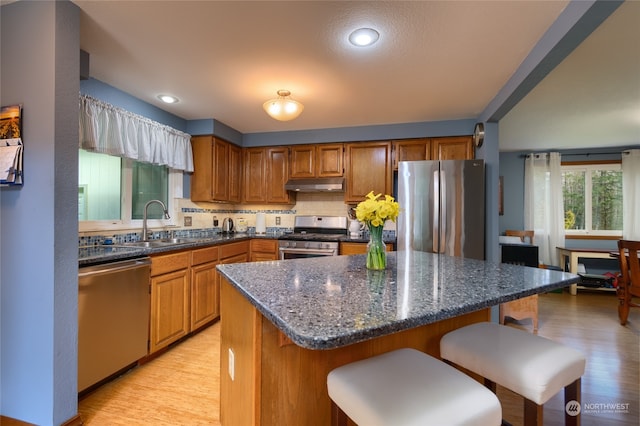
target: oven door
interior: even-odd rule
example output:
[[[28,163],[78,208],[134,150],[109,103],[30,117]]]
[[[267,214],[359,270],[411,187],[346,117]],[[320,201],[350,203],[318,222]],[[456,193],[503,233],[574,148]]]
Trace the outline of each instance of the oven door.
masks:
[[[295,248],[279,247],[279,256],[280,260],[293,259],[307,258],[327,256],[338,256],[338,248],[320,248],[316,249],[304,248]]]

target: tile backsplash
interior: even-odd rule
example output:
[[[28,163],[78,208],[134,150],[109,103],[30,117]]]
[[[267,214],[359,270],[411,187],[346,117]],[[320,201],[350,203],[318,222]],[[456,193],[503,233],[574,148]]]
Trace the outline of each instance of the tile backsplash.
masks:
[[[267,234],[276,236],[293,230],[295,215],[347,216],[349,206],[344,203],[344,193],[298,193],[295,206],[275,205],[240,205],[217,203],[193,202],[189,199],[176,199],[175,210],[171,215],[175,218],[174,226],[150,229],[150,239],[179,237],[188,238],[208,237],[220,232],[222,224],[224,218],[229,217],[235,221],[240,218],[246,219],[248,227],[248,233],[255,233],[256,213],[265,213],[265,221]],[[141,231],[124,230],[120,231],[106,231],[82,232],[79,237],[79,243],[80,247],[99,245],[110,239],[114,244],[141,240]],[[385,226],[385,233],[391,232],[395,233],[395,223],[387,222]],[[214,226],[214,220],[217,220],[217,226]],[[190,222],[190,226],[184,225]]]

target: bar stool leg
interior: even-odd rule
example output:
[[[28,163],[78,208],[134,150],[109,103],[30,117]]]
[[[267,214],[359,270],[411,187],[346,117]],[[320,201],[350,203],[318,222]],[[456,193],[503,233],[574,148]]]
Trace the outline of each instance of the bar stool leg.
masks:
[[[335,402],[331,401],[331,426],[347,426],[348,422],[348,417],[338,406]]]
[[[568,402],[573,400],[580,403],[581,399],[581,378],[578,378],[577,380],[570,384],[565,387],[565,407]],[[580,426],[580,421],[581,415],[579,414],[574,416],[570,415],[565,408],[565,426]]]
[[[543,426],[543,406],[525,398],[524,401],[524,426]]]

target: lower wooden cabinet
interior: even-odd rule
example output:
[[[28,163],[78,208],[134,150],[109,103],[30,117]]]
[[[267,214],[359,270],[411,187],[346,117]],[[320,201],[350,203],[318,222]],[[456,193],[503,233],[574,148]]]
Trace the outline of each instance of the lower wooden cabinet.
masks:
[[[191,263],[191,295],[190,299],[191,303],[190,316],[190,331],[194,331],[202,326],[219,317],[220,313],[219,300],[220,285],[216,267],[218,263],[218,255],[219,251],[218,246],[214,246],[193,250],[191,254],[192,258]]]
[[[190,258],[190,251],[155,256],[152,257],[150,286],[151,290],[150,338],[149,351],[151,353],[163,348],[187,335],[190,331],[189,310],[190,278],[189,274]]]
[[[339,254],[342,255],[365,254],[367,247],[367,243],[351,242],[341,242],[339,246]],[[386,246],[386,251],[393,251],[393,244],[387,243]]]
[[[278,260],[279,257],[278,252],[278,241],[274,239],[253,239],[250,243],[250,262],[263,261],[267,261]]]

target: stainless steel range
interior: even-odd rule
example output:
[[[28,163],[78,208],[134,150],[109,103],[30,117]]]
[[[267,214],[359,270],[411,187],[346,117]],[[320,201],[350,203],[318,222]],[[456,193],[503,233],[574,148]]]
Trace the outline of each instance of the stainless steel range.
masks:
[[[337,256],[339,249],[339,240],[347,235],[348,230],[346,217],[330,216],[296,216],[294,223],[294,232],[291,234],[285,234],[279,238],[279,256],[280,260],[289,259],[304,258],[324,256]]]

